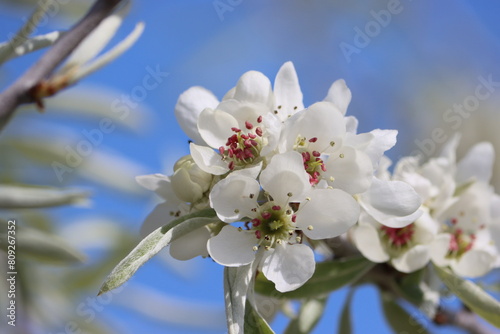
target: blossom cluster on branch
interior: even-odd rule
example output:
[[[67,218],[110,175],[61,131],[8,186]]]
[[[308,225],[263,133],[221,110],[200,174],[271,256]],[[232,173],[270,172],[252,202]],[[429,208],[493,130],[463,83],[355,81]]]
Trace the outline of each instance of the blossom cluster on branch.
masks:
[[[483,276],[500,265],[500,198],[489,184],[494,160],[492,144],[481,143],[473,147],[463,159],[457,162],[455,157],[460,135],[454,136],[444,147],[440,156],[424,161],[419,157],[405,157],[396,163],[393,174],[388,170],[392,162],[383,154],[396,144],[397,131],[376,129],[365,133],[358,133],[358,119],[346,113],[352,95],[344,80],[337,80],[331,86],[323,100],[306,107],[293,63],[287,62],[279,70],[273,84],[264,74],[253,70],[243,74],[234,88],[230,89],[220,101],[209,91],[201,87],[191,87],[179,97],[175,110],[180,126],[191,139],[190,154],[179,159],[171,176],[159,174],[138,176],[137,181],[164,199],[147,218],[142,227],[143,236],[148,236],[138,248],[144,247],[152,240],[160,240],[169,228],[174,231],[162,245],[170,244],[170,255],[182,261],[198,256],[210,257],[217,263],[237,271],[227,271],[226,305],[233,308],[245,309],[246,296],[259,313],[252,291],[257,278],[261,273],[279,293],[288,293],[304,287],[315,273],[317,255],[330,239],[338,237],[351,245],[372,263],[387,263],[397,271],[407,275],[429,267],[427,274],[422,276],[422,302],[429,306],[424,313],[434,317],[439,305],[439,289],[435,277],[472,278]],[[239,332],[245,322],[228,310],[229,332]],[[131,265],[124,259],[114,272]]]

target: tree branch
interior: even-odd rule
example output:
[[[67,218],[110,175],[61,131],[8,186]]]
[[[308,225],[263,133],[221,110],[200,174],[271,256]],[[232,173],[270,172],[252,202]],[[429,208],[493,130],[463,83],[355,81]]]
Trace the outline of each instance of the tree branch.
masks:
[[[469,310],[465,308],[463,308],[455,312],[450,311],[442,308],[439,308],[433,321],[439,325],[448,325],[455,326],[464,330],[471,334],[493,334],[497,332],[494,331],[483,324],[478,316]]]
[[[57,66],[61,63],[100,22],[107,17],[121,0],[97,0],[93,6],[85,16],[63,36],[29,69],[0,95],[0,131],[6,125],[18,106],[24,103],[28,103],[35,102],[35,97],[31,94],[35,86],[52,73]]]

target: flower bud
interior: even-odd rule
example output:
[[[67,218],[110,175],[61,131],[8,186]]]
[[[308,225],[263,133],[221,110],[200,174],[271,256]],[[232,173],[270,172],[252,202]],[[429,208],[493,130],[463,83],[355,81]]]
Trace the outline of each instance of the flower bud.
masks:
[[[212,175],[201,170],[195,163],[190,155],[186,155],[177,161],[174,166],[174,173],[171,177],[171,185],[177,197],[183,201],[193,203],[197,201],[203,197],[205,192],[209,190],[212,180]]]

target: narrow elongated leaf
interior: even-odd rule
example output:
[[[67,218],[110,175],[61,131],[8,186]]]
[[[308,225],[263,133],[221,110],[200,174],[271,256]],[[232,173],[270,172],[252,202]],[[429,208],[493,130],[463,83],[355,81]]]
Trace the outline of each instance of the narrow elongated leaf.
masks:
[[[352,322],[350,310],[352,299],[354,293],[354,289],[350,289],[344,304],[341,314],[339,323],[339,327],[338,334],[351,334],[352,332]]]
[[[99,295],[114,289],[120,286],[133,276],[140,267],[171,242],[176,239],[196,229],[218,220],[213,209],[205,209],[194,213],[183,216],[170,222],[164,226],[157,229],[147,236],[116,266],[106,279],[99,292]]]
[[[384,313],[387,320],[389,324],[395,333],[420,334],[427,334],[428,332],[423,324],[418,321],[416,316],[408,314],[405,309],[400,306],[394,299],[392,295],[382,294],[382,304]],[[419,315],[421,314],[417,313]]]
[[[14,251],[17,256],[30,258],[39,261],[54,264],[65,264],[84,261],[85,257],[81,252],[74,248],[63,239],[55,235],[40,231],[32,228],[15,225],[15,235],[8,232],[14,230],[8,228],[14,225],[9,225],[4,221],[0,221],[1,232],[0,233],[0,249],[7,251]]]
[[[402,278],[398,283],[401,292],[404,298],[417,306],[420,306],[424,299],[424,294],[420,286],[420,282],[422,281],[424,273],[424,269],[411,273]]]
[[[27,186],[0,185],[0,209],[38,208],[49,207],[72,204],[84,204],[89,194],[87,192],[79,190],[68,190],[49,187]]]
[[[254,308],[247,299],[245,308],[244,329],[244,334],[274,334],[274,332],[271,328],[267,322]]]
[[[311,332],[315,327],[323,314],[326,304],[327,300],[326,296],[321,298],[305,300],[302,304],[298,316],[292,320],[285,331],[285,334],[306,334]]]
[[[64,33],[60,31],[55,31],[47,34],[40,35],[24,40],[20,45],[14,46],[9,43],[0,43],[0,63],[2,63],[16,57],[19,57],[28,53],[33,52],[51,45],[60,38]]]
[[[360,278],[375,265],[364,257],[356,257],[354,258],[318,263],[314,274],[303,286],[293,291],[282,293],[275,291],[274,284],[266,279],[263,275],[259,275],[256,280],[255,289],[258,293],[265,295],[272,296],[276,298],[314,298],[336,290]]]
[[[244,266],[236,267],[225,267],[224,272],[224,288],[227,324],[229,334],[238,334],[243,332],[245,327],[244,323],[245,321],[245,309],[247,298],[247,294],[253,273],[252,267],[254,263],[251,263]]]
[[[500,328],[500,302],[496,300],[477,285],[471,281],[463,279],[455,275],[447,269],[434,266],[438,275],[447,287],[466,305],[474,312],[495,326]]]

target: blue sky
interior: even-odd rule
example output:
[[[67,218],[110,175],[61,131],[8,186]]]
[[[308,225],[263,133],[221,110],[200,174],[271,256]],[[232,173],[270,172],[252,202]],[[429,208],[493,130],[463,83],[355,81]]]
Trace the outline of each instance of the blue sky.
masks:
[[[201,85],[211,90],[220,98],[235,84],[240,75],[249,70],[260,70],[272,80],[284,61],[293,61],[298,73],[306,105],[322,100],[333,80],[344,78],[354,94],[348,113],[359,118],[362,132],[378,128],[399,129],[398,144],[388,155],[394,159],[413,151],[415,138],[426,138],[431,128],[439,124],[441,111],[473,88],[477,76],[490,74],[500,78],[498,71],[500,24],[497,19],[498,5],[487,1],[450,1],[430,2],[403,0],[385,27],[379,24],[379,31],[364,44],[356,44],[357,27],[363,32],[381,10],[387,10],[393,1],[359,1],[350,4],[323,0],[302,0],[269,2],[263,1],[178,1],[136,2],[115,40],[123,38],[139,20],[146,23],[144,34],[132,49],[104,69],[94,74],[71,90],[75,91],[86,86],[113,88],[110,99],[121,99],[122,94],[131,94],[152,68],[168,74],[156,89],[150,90],[138,106],[131,109],[131,114],[146,123],[139,132],[117,131],[103,138],[103,147],[136,162],[144,173],[169,172],[174,161],[188,152],[188,140],[176,123],[173,111],[178,96],[190,86]],[[182,299],[205,308],[223,310],[222,269],[210,260],[195,259],[192,264],[177,271],[156,258],[140,270],[130,284],[142,288],[151,288],[170,298]],[[120,194],[79,177],[69,183],[94,189],[93,211],[123,223],[123,228],[138,231],[141,222],[154,205],[154,201],[146,194],[136,197]],[[98,314],[121,327],[125,333],[200,333],[199,329],[188,329],[154,320],[120,305],[127,302],[148,305],[148,298],[142,299],[136,290],[126,288]],[[377,292],[372,287],[363,287],[355,294],[353,311],[355,333],[390,333],[381,313]],[[34,119],[33,131],[43,131],[43,127],[35,128],[42,117],[72,129],[75,144],[82,138],[82,132],[96,127],[96,120],[68,118],[48,111],[44,116],[35,113],[23,115],[23,120]],[[347,292],[343,290],[331,295],[325,315],[315,333],[334,332],[341,307]],[[18,28],[27,12],[9,9],[0,3],[0,40]],[[7,64],[0,80],[1,88],[23,71],[40,53]],[[50,211],[55,217],[67,221],[90,216],[89,209],[69,208]],[[71,20],[53,18],[40,32],[66,27]],[[347,58],[341,46],[348,44],[357,49]],[[54,183],[54,174],[42,176],[50,183]],[[277,333],[283,329],[283,320],[276,324]],[[224,333],[223,327],[205,333]],[[11,133],[20,128],[19,122],[12,125]],[[441,328],[438,333],[456,333]],[[217,11],[216,5],[221,3],[226,5]],[[170,305],[180,301],[169,300]],[[179,272],[189,272],[186,277]]]

